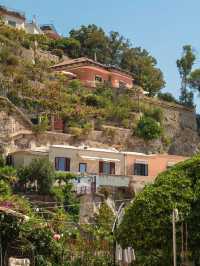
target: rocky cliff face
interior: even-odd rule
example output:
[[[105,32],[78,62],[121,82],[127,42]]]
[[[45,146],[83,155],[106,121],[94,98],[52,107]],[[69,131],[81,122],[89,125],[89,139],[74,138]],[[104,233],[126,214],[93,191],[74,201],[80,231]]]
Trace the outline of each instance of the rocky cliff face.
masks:
[[[164,123],[166,134],[172,139],[171,144],[169,147],[169,153],[174,154],[191,155],[198,152],[199,150],[199,144],[200,140],[199,135],[197,129],[197,125],[196,116],[195,112],[188,111],[187,109],[182,109],[173,111],[165,110],[165,119]]]
[[[109,126],[104,126],[101,131],[92,130],[88,135],[80,139],[76,139],[71,135],[52,132],[45,133],[38,135],[34,134],[31,130],[31,124],[26,117],[5,98],[1,96],[0,101],[1,104],[0,109],[0,145],[2,149],[6,147],[6,150],[10,152],[19,149],[27,149],[33,146],[42,146],[56,144],[66,144],[77,145],[84,143],[87,145],[97,147],[108,146],[112,146],[120,150],[125,150],[146,153],[160,153],[167,152],[171,154],[190,156],[198,152],[200,148],[200,139],[197,128],[196,115],[194,111],[180,106],[170,107],[164,104],[162,107],[164,116],[163,125],[165,131],[165,135],[168,141],[161,139],[145,142],[144,140],[134,136],[131,130],[127,129]]]
[[[195,111],[178,105],[170,106],[166,103],[161,103],[160,107],[162,108],[164,117],[163,124],[165,135],[166,140],[160,139],[146,142],[142,139],[132,135],[132,131],[128,129],[109,127],[105,130],[100,132],[94,131],[90,134],[87,140],[89,146],[91,144],[96,145],[101,139],[101,142],[108,145],[112,145],[119,149],[127,150],[131,151],[149,153],[160,153],[167,152],[171,154],[190,156],[198,152],[200,148],[200,139],[197,127],[196,115]]]

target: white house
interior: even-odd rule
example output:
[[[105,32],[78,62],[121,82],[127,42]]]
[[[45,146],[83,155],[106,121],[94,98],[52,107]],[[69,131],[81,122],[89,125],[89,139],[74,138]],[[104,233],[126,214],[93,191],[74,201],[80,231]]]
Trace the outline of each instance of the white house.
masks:
[[[21,29],[24,30],[25,28],[25,14],[22,12],[17,11],[12,9],[9,9],[1,5],[0,6],[0,18],[1,16],[6,25],[8,25],[17,29]]]
[[[44,34],[42,30],[41,30],[39,25],[37,24],[35,20],[30,21],[32,22],[26,22],[25,25],[25,31],[30,34],[37,34],[35,35],[40,34]]]

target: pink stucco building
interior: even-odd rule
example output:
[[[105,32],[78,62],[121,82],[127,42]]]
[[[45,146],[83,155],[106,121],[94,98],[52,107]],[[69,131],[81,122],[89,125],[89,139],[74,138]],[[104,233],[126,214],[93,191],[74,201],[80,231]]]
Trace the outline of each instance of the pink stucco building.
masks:
[[[108,83],[111,87],[116,88],[132,88],[133,86],[133,79],[132,75],[128,72],[124,70],[118,68],[114,66],[106,65],[100,63],[91,59],[84,57],[80,58],[79,58],[62,62],[51,67],[54,71],[64,71],[70,75],[71,74],[76,75],[72,77],[78,79],[82,82],[84,86],[94,88],[99,84]]]
[[[36,148],[35,150],[23,151],[19,151],[13,154],[12,154],[14,166],[16,167],[29,164],[31,160],[35,158],[35,156],[42,157],[46,156],[55,168],[56,171],[72,172],[82,176],[96,176],[99,181],[99,186],[129,187],[136,192],[140,191],[145,185],[154,181],[158,174],[173,166],[178,163],[187,159],[187,157],[175,155],[161,154],[155,154],[147,155],[142,153],[130,152],[124,152],[111,148],[96,148],[88,147],[83,145],[78,147],[66,145],[53,145],[45,148]]]
[[[154,154],[146,155],[141,153],[129,152],[124,152],[125,170],[125,175],[131,176],[130,182],[130,186],[134,188],[136,191],[139,190],[144,187],[144,185],[148,183],[152,183],[158,175],[159,174],[164,171],[178,163],[187,159],[188,159],[188,157],[176,155],[162,154]]]

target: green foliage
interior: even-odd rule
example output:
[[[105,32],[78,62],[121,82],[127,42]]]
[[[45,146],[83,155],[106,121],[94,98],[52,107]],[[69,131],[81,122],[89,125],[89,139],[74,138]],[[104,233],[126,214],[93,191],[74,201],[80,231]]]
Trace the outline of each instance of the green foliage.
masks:
[[[43,116],[41,119],[40,123],[37,125],[33,125],[32,129],[34,133],[39,134],[43,133],[49,129],[49,121],[47,117],[48,116]]]
[[[85,100],[86,105],[95,107],[99,107],[100,109],[100,107],[104,107],[105,104],[103,102],[101,97],[95,94],[91,94],[93,93],[86,95]]]
[[[194,70],[190,73],[189,82],[188,80],[190,88],[195,90],[199,92],[200,90],[200,70],[199,68]]]
[[[63,191],[61,187],[53,187],[51,190],[51,196],[53,196],[53,197],[57,203],[62,203],[64,202],[64,198]]]
[[[158,176],[154,184],[146,186],[142,193],[137,195],[134,201],[127,209],[121,225],[120,226],[118,232],[118,239],[123,246],[133,246],[136,252],[137,260],[141,261],[142,265],[171,265],[172,261],[172,230],[171,217],[173,208],[178,208],[180,219],[176,224],[177,232],[177,255],[180,260],[181,244],[181,225],[182,221],[188,225],[189,236],[188,241],[189,252],[197,266],[200,256],[198,247],[200,242],[200,237],[198,233],[200,229],[199,224],[200,216],[199,212],[200,192],[200,156],[198,155],[190,159],[175,166]]]
[[[101,228],[103,230],[107,231],[109,234],[112,230],[112,226],[114,222],[115,217],[113,212],[108,205],[104,202],[105,203],[102,203],[100,207],[99,212],[96,216],[95,219],[97,227]]]
[[[179,72],[181,80],[181,91],[180,102],[184,105],[188,106],[189,107],[193,107],[193,92],[189,91],[188,90],[189,81],[192,68],[196,59],[196,56],[193,51],[191,46],[190,45],[186,45],[184,46],[183,47],[183,52],[182,57],[178,60],[177,61],[177,65]]]
[[[1,168],[0,169],[0,180],[3,180],[11,184],[15,183],[17,180],[17,176],[16,169],[10,166],[5,166]]]
[[[130,49],[126,49],[122,57],[122,61],[121,64],[122,68],[129,70],[134,76],[135,85],[137,85],[143,88],[144,90],[149,92],[149,96],[153,96],[157,93],[165,86],[165,82],[161,70],[156,67],[157,62],[145,49],[137,48],[128,48]]]
[[[54,114],[59,115],[65,120],[65,132],[71,132],[77,140],[85,139],[92,129],[91,121],[96,121],[96,127],[101,130],[103,123],[110,124],[121,127],[132,128],[133,113],[137,110],[138,106],[130,90],[117,91],[110,88],[108,84],[104,84],[91,91],[86,90],[79,80],[68,81],[64,75],[50,72],[49,70],[50,62],[41,60],[36,56],[34,63],[27,61],[26,57],[22,55],[22,47],[31,48],[36,53],[35,40],[38,44],[38,48],[46,49],[52,52],[64,53],[73,57],[82,56],[86,56],[93,57],[95,52],[99,61],[103,63],[114,64],[122,67],[137,74],[135,79],[140,83],[140,80],[145,79],[142,75],[146,75],[146,80],[153,83],[151,88],[149,84],[145,85],[152,90],[158,91],[159,85],[154,83],[151,72],[151,80],[147,74],[138,72],[133,67],[138,63],[140,58],[148,64],[148,69],[154,68],[155,71],[156,62],[145,50],[132,48],[131,44],[116,32],[111,32],[109,36],[100,28],[94,25],[90,25],[76,30],[72,30],[69,38],[62,38],[58,40],[50,40],[43,35],[31,35],[17,30],[13,30],[5,26],[1,27],[1,35],[15,44],[4,45],[0,52],[0,67],[4,77],[0,79],[0,83],[3,84],[1,90],[5,92],[11,101],[21,109],[32,115],[39,116],[46,114]],[[43,133],[49,129],[49,124],[46,118],[38,125],[33,125],[33,131],[37,134]],[[127,53],[131,48],[133,57],[129,63],[129,57]],[[14,55],[20,64],[16,64],[13,59]],[[11,61],[7,61],[11,55]]]
[[[5,159],[3,155],[0,155],[0,168],[4,167],[6,163]]]
[[[149,117],[155,120],[160,123],[162,123],[163,119],[163,113],[162,109],[158,108],[149,108],[145,110],[144,111],[144,115],[147,117]]]
[[[173,103],[178,103],[178,102],[172,94],[167,92],[166,93],[162,93],[160,91],[157,95],[157,97],[161,100]]]
[[[45,195],[50,193],[52,188],[55,176],[54,174],[54,170],[52,164],[46,159],[34,159],[30,164],[29,166],[24,168],[25,169],[20,169],[18,173],[20,174],[20,179],[24,181],[24,180],[32,182],[32,183],[37,182],[37,185],[38,193],[43,194]]]
[[[137,125],[135,132],[137,136],[142,138],[145,140],[151,140],[156,139],[160,137],[162,133],[162,129],[160,123],[158,122],[154,119],[150,117],[144,116],[142,116],[139,121]]]
[[[106,141],[112,142],[116,134],[116,130],[114,128],[104,127],[103,130],[103,136],[108,140]]]
[[[55,49],[51,52],[54,54],[58,56],[60,60],[61,58],[62,60],[63,54],[64,56],[63,50],[59,49]]]
[[[74,138],[78,140],[82,139],[83,135],[82,134],[82,129],[78,127],[70,127],[69,129],[69,133],[73,135]]]
[[[145,91],[149,91],[151,96],[155,95],[165,85],[162,72],[156,67],[157,62],[146,50],[139,48],[133,48],[131,43],[117,32],[113,31],[107,36],[103,29],[98,27],[95,25],[90,25],[86,26],[81,26],[79,29],[70,31],[70,37],[76,40],[80,43],[80,50],[78,56],[86,56],[93,59],[96,53],[97,60],[102,63],[116,65],[132,73],[136,84],[142,87]]]
[[[11,193],[11,188],[8,182],[4,181],[5,180],[0,180],[0,195],[3,196],[10,195]]]
[[[76,220],[77,220],[79,213],[79,200],[77,199],[72,191],[72,185],[73,184],[69,183],[65,185],[63,189],[64,200],[65,210]]]
[[[0,63],[10,66],[17,66],[19,62],[18,58],[15,54],[11,53],[14,51],[13,50],[8,48],[9,47],[3,47],[2,49],[1,47],[0,56]]]
[[[63,55],[64,53],[72,57],[79,57],[80,55],[80,42],[77,40],[73,38],[60,38],[62,39],[54,40],[50,41],[49,44],[49,49],[54,51],[56,50],[61,50]]]
[[[71,180],[76,179],[76,175],[72,173],[69,172],[57,171],[55,173],[55,179],[61,187],[62,182],[66,183],[65,184],[69,182]]]

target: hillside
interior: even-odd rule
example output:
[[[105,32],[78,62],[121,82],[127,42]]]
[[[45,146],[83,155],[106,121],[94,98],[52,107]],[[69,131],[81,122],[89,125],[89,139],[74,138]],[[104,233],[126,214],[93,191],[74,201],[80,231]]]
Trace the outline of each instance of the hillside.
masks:
[[[141,83],[137,81],[135,87],[131,90],[114,90],[105,85],[102,85],[93,90],[84,88],[78,80],[68,80],[64,75],[51,72],[48,68],[53,64],[61,60],[68,55],[73,56],[74,46],[70,48],[71,42],[67,50],[60,49],[60,44],[53,41],[44,36],[28,35],[21,31],[18,31],[7,27],[2,24],[0,37],[1,41],[0,60],[0,87],[1,95],[8,97],[17,107],[31,119],[35,120],[39,115],[42,121],[40,125],[33,126],[33,131],[40,134],[49,129],[49,122],[51,114],[61,117],[64,121],[65,125],[64,132],[70,136],[69,141],[74,144],[82,142],[95,146],[106,145],[117,147],[117,148],[149,153],[154,152],[169,152],[173,154],[180,154],[189,155],[195,153],[198,149],[199,138],[197,133],[196,120],[196,116],[193,110],[184,107],[171,102],[165,102],[149,97],[142,96],[138,98]],[[79,51],[80,55],[89,55],[88,50],[84,52],[84,47],[79,40],[80,47]],[[141,59],[149,55],[137,53],[137,60]],[[123,60],[120,65],[127,69],[126,64],[122,65]],[[73,32],[74,41],[77,33]],[[152,84],[148,84],[149,88],[154,85],[152,80]],[[150,94],[156,94],[151,89]],[[105,63],[105,58],[100,60]],[[134,78],[137,80],[140,74]],[[60,55],[60,58],[54,54]],[[145,66],[147,67],[148,61]]]

